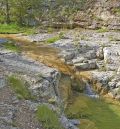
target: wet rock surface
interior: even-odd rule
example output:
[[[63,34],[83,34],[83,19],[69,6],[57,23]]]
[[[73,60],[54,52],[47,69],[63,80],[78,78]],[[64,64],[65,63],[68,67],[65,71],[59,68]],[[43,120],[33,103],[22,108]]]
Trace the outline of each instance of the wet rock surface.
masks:
[[[63,38],[48,46],[51,46],[60,49],[61,51],[59,54],[59,58],[61,58],[61,61],[65,63],[66,65],[70,65],[73,69],[75,71],[84,72],[89,71],[89,74],[84,75],[86,76],[84,77],[89,79],[99,87],[97,91],[104,93],[113,94],[113,87],[116,88],[116,83],[118,88],[119,76],[120,70],[119,65],[120,67],[120,38],[119,31],[97,32],[99,31],[95,30],[87,30],[81,29],[83,30],[79,30],[75,29],[77,30],[70,30],[65,33]],[[118,94],[119,96],[118,90],[115,90],[113,95],[115,98]],[[101,88],[105,89],[102,92]],[[115,81],[117,77],[117,84]],[[89,75],[90,73],[90,78],[88,77]],[[105,81],[103,80],[108,79]],[[97,85],[100,84],[99,86]]]
[[[39,103],[46,102],[52,97],[57,96],[57,85],[59,78],[60,75],[56,69],[52,68],[50,68],[40,63],[36,62],[33,60],[16,53],[3,49],[5,48],[0,48],[0,97],[0,128],[3,129],[43,129],[43,128],[40,122],[38,122],[35,115],[35,111]],[[8,78],[6,77],[11,75],[15,75],[20,79],[30,84],[28,88],[32,93],[32,94],[37,96],[37,106],[33,106],[32,110],[28,102],[27,104],[27,100],[19,100],[9,86],[7,79]],[[33,101],[31,99],[31,105],[35,105]],[[41,98],[43,97],[44,99]]]
[[[85,94],[92,98],[98,98],[100,97],[91,90],[93,88],[99,93],[103,95],[108,95],[113,98],[120,100],[120,94],[119,90],[120,86],[120,76],[119,78],[120,70],[120,37],[119,32],[111,31],[109,32],[99,33],[93,30],[81,30],[83,31],[75,30],[69,30],[64,36],[68,38],[64,38],[52,44],[48,45],[48,46],[60,49],[59,58],[65,63],[66,67],[70,65],[73,71],[80,74],[81,78],[86,79],[87,83],[85,89]],[[54,103],[59,102],[59,91],[58,86],[61,76],[58,70],[49,67],[39,62],[29,58],[22,54],[18,54],[4,49],[4,48],[0,47],[0,65],[1,69],[0,82],[0,89],[6,89],[6,75],[11,75],[15,74],[17,77],[30,84],[28,88],[32,93],[32,94],[37,96],[38,100],[38,103],[45,102],[45,103],[54,102]],[[14,113],[18,118],[17,123],[19,124],[18,129],[30,127],[29,128],[39,127],[39,124],[35,121],[31,124],[27,125],[27,120],[22,120],[20,116],[21,116],[19,111],[27,112],[26,116],[33,118],[34,117],[34,113],[37,104],[31,102],[26,104],[26,102],[20,101],[14,97],[10,100],[14,100],[13,104],[10,103],[10,106],[17,105],[11,113],[5,111],[7,118],[4,115],[0,117],[1,121],[2,128],[12,128],[13,125],[11,123],[14,119]],[[67,128],[71,128],[76,129],[76,125],[73,125],[78,121],[70,121],[63,115],[61,123]],[[31,109],[33,112],[33,116],[30,116]],[[9,110],[9,105],[4,109]],[[7,96],[2,100],[6,101]],[[20,123],[24,123],[26,125],[21,125]],[[5,122],[6,120],[10,123]],[[4,103],[1,104],[4,106]],[[7,89],[10,93],[9,89]],[[31,121],[31,119],[28,120]],[[41,124],[40,127],[41,129]]]
[[[61,75],[58,70],[54,69],[56,68],[51,68],[41,63],[27,57],[22,54],[20,54],[7,50],[2,47],[0,49],[0,100],[0,128],[5,129],[43,129],[41,123],[36,120],[35,112],[37,109],[38,105],[51,103],[51,100],[55,99],[54,100],[54,104],[60,103],[60,98],[59,93],[58,86],[61,76]],[[36,96],[36,100],[21,100],[16,97],[16,95],[11,89],[7,80],[7,76],[12,76],[10,75],[14,75],[25,83],[30,85],[27,85],[29,90],[31,91],[32,95]],[[77,127],[73,123],[68,121],[68,120],[65,115],[64,118],[66,119],[66,123],[64,127],[67,128],[65,129],[71,128],[75,129]],[[52,105],[54,109],[55,110],[59,108],[60,107]],[[61,124],[63,124],[61,120]],[[58,115],[61,116],[61,114]]]
[[[119,71],[120,61],[120,37],[119,32],[112,31],[106,32],[101,33],[96,31],[90,30],[83,30],[79,32],[75,32],[77,33],[75,36],[74,31],[69,31],[66,35],[68,38],[69,36],[69,39],[65,39],[65,43],[63,40],[63,39],[51,45],[60,49],[61,49],[60,57],[66,60],[64,60],[66,64],[71,64],[75,70],[76,71],[78,71],[84,73],[86,72],[85,78],[86,78],[96,84],[101,84],[97,87],[102,87],[98,91],[103,93],[104,94],[109,93],[113,94],[114,97],[119,95],[118,88],[119,90],[119,83],[120,79],[119,77],[120,69]],[[73,52],[74,52],[74,56],[71,56]],[[77,39],[77,44],[76,41],[76,37]],[[69,57],[71,58],[66,58]],[[104,90],[101,89],[103,88]],[[77,38],[76,36],[77,34]],[[90,74],[90,78],[89,76]],[[117,90],[116,88],[117,86]]]

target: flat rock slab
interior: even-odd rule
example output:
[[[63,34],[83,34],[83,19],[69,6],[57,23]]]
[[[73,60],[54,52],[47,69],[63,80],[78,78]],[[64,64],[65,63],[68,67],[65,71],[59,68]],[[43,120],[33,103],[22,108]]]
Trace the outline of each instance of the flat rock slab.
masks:
[[[40,34],[36,34],[24,37],[27,39],[31,41],[32,42],[39,42],[44,41],[50,38],[55,37],[55,34],[42,33]]]
[[[16,53],[8,53],[0,55],[0,60],[1,58],[0,65],[0,66],[4,66],[8,71],[12,71],[16,72],[14,71],[18,72],[17,71],[22,73],[34,75],[36,74],[40,74],[44,76],[50,76],[51,73],[55,71],[55,69],[51,68],[50,68],[46,66],[41,63],[35,62],[34,60],[30,60],[23,56],[15,54]]]

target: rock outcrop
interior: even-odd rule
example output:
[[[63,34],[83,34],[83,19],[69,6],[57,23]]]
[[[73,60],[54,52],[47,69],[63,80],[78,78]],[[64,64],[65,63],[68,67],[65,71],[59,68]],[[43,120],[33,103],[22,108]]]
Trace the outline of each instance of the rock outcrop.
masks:
[[[88,11],[79,11],[75,16],[74,20],[74,24],[79,27],[87,28],[91,29],[95,29],[103,27],[103,26],[106,27],[111,30],[120,30],[120,1],[118,0],[94,0],[96,1],[92,2],[92,6],[88,6],[90,7],[86,10]]]
[[[84,30],[77,33],[77,30],[76,32],[78,36],[77,37],[77,45],[76,42],[76,37],[73,30],[66,35],[70,39],[65,39],[65,43],[63,39],[54,43],[52,46],[56,47],[61,49],[60,57],[64,59],[66,64],[70,64],[77,73],[79,70],[79,75],[84,78],[88,80],[89,80],[97,91],[102,94],[108,94],[112,96],[114,98],[119,98],[119,85],[120,77],[119,79],[120,69],[120,37],[119,32],[113,32],[115,31],[99,33],[96,31],[88,30]],[[73,55],[74,52],[74,57]]]
[[[1,50],[0,55],[0,66],[3,66],[6,70],[6,74],[10,75],[11,73],[16,74],[27,81],[30,85],[29,89],[32,90],[32,93],[38,95],[40,97],[48,97],[50,99],[53,95],[53,97],[58,95],[57,87],[55,87],[59,84],[57,84],[60,78],[60,74],[59,73],[56,69],[52,68],[50,68],[31,59],[27,59],[26,57],[10,52],[3,50]]]
[[[74,129],[79,129],[75,126],[80,123],[76,120],[71,120],[67,119],[63,112],[61,112],[61,106],[63,103],[60,94],[59,83],[61,79],[61,74],[57,69],[48,67],[46,65],[36,61],[27,57],[22,54],[20,54],[10,51],[7,50],[2,47],[0,47],[0,101],[1,99],[0,108],[0,113],[2,113],[0,117],[0,128],[5,129],[22,129],[20,128],[27,129],[37,129],[42,129],[41,123],[36,120],[34,114],[37,109],[37,105],[38,106],[42,104],[45,104],[50,108],[58,113],[59,119],[59,120],[64,127],[64,128],[69,129],[69,128]],[[10,76],[13,75],[20,80],[26,84],[32,95],[36,97],[36,101],[28,100],[19,100],[14,93],[10,88],[8,85],[9,85],[7,81],[7,76]],[[64,83],[61,85],[65,86]],[[28,117],[28,119],[25,118]],[[6,96],[9,95],[11,96]]]

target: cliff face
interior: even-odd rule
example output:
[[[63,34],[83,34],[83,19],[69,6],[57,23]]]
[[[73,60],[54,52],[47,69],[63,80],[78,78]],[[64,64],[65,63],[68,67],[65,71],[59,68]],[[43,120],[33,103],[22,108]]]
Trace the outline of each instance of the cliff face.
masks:
[[[90,29],[100,28],[104,26],[109,28],[110,29],[115,29],[120,30],[120,0],[96,0],[95,3],[94,1],[92,6],[91,6],[85,11],[78,12],[78,14],[76,15],[74,20],[76,25],[83,27],[92,28]]]
[[[118,0],[98,0],[96,3],[94,8],[93,11],[94,16],[95,16],[99,19],[101,19],[102,23],[101,21],[101,25],[108,26],[109,29],[120,29],[120,1]]]

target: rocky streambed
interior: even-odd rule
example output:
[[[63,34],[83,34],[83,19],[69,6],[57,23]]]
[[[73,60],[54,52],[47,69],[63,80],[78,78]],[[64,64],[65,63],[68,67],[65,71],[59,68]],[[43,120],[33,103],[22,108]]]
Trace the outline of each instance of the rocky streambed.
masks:
[[[74,123],[78,123],[79,125],[79,120],[71,120],[69,121],[64,114],[63,110],[64,108],[63,102],[60,96],[61,96],[59,91],[59,82],[62,81],[62,75],[56,68],[48,67],[48,66],[33,59],[28,56],[28,57],[23,53],[17,53],[7,49],[6,50],[3,42],[7,40],[1,39],[0,54],[0,71],[1,69],[0,76],[1,76],[0,81],[0,89],[1,87],[0,93],[1,105],[0,128],[5,129],[14,129],[12,128],[19,129],[42,129],[44,128],[41,123],[39,123],[37,119],[36,121],[35,113],[39,105],[46,105],[51,109],[57,112],[61,125],[66,128],[72,128],[77,129],[77,128]],[[9,85],[7,77],[14,77],[22,81],[27,87],[33,96],[35,96],[35,100],[28,99],[26,100],[19,100],[17,96],[12,90]],[[70,83],[66,89],[67,92],[67,88],[71,93],[70,84],[71,84],[70,80],[69,78],[68,81]],[[62,91],[65,85],[65,82],[63,82],[60,86],[62,87],[61,89]],[[68,98],[69,94],[70,93],[65,93],[66,100]],[[46,50],[46,47],[42,47],[42,49]],[[51,49],[51,50],[53,54],[52,48]],[[65,77],[67,76],[66,74]]]
[[[50,107],[55,110],[59,108],[62,113],[60,119],[65,128],[71,128],[75,129],[79,123],[78,120],[80,120],[80,128],[83,129],[87,128],[90,129],[113,129],[115,126],[115,129],[119,129],[120,111],[119,106],[119,102],[115,102],[117,100],[119,101],[119,66],[120,60],[119,56],[120,50],[120,37],[119,32],[112,31],[110,32],[99,33],[95,31],[89,30],[71,30],[66,32],[63,38],[59,40],[52,44],[47,45],[43,44],[46,36],[47,38],[54,35],[44,34],[38,34],[34,36],[28,36],[24,37],[24,40],[36,41],[36,43],[30,42],[20,42],[21,35],[18,34],[16,43],[21,47],[22,53],[20,54],[16,53],[6,50],[2,47],[0,47],[0,65],[3,70],[1,75],[3,76],[10,75],[14,74],[21,79],[29,83],[29,89],[33,95],[37,95],[37,103],[29,101],[24,103],[29,103],[30,107],[35,110],[37,105],[42,103],[46,103]],[[65,117],[64,112],[68,116],[69,120]],[[101,95],[108,98],[104,100]],[[9,37],[4,35],[3,37]],[[28,128],[22,127],[26,129]]]

